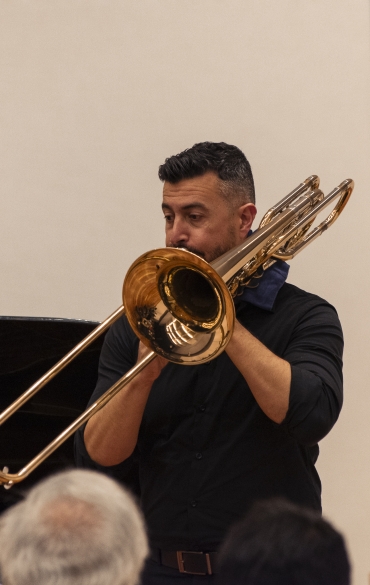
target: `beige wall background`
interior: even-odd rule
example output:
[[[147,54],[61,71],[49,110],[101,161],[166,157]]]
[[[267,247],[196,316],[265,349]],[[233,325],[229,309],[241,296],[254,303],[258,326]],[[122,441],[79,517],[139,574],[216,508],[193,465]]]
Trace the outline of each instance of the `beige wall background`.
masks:
[[[370,326],[368,261],[369,171],[369,8],[366,0],[185,0],[0,0],[0,213],[1,272],[0,303],[2,315],[52,316],[102,320],[120,304],[121,285],[128,266],[144,251],[163,245],[163,222],[160,211],[161,186],[155,173],[163,159],[201,140],[224,141],[240,145],[252,163],[257,187],[259,216],[311,173],[319,174],[325,193],[349,176],[356,181],[356,190],[343,216],[331,230],[293,261],[289,280],[326,298],[337,307],[345,332],[345,408],[335,428],[324,441],[318,467],[322,478],[324,512],[346,535],[354,564],[354,585],[367,584],[370,571],[370,434],[368,422],[370,409],[368,339]]]

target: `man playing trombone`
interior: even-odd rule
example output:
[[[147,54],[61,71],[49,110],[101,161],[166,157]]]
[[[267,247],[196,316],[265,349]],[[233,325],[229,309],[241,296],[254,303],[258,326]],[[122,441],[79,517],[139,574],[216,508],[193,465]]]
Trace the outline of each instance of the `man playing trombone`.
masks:
[[[187,367],[169,363],[159,355],[93,417],[75,438],[78,465],[98,468],[118,478],[137,468],[141,505],[146,519],[152,551],[143,579],[144,585],[176,581],[181,573],[188,574],[189,583],[204,583],[215,572],[217,549],[228,527],[243,515],[256,499],[282,495],[300,505],[320,510],[321,487],[315,464],[319,452],[318,443],[330,430],[338,418],[342,403],[342,332],[335,309],[325,301],[286,282],[288,267],[279,260],[247,285],[235,299],[236,321],[232,336],[224,352],[209,363]],[[210,262],[244,241],[250,232],[256,212],[253,179],[249,163],[239,148],[223,143],[204,142],[167,159],[158,172],[164,184],[162,205],[166,228],[166,246],[184,248]],[[148,352],[123,317],[112,326],[107,335],[101,355],[98,382],[91,401],[96,399]]]

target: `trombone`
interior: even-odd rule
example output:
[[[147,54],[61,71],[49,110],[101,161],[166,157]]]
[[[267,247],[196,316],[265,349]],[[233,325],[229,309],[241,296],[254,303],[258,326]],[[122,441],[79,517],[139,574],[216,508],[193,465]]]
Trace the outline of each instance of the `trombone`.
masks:
[[[224,254],[210,264],[200,257],[184,249],[166,248],[152,250],[139,257],[128,270],[123,285],[123,304],[0,414],[0,426],[117,320],[125,314],[137,337],[152,351],[109,389],[34,458],[17,473],[10,473],[6,466],[0,474],[0,484],[9,489],[13,484],[21,482],[79,428],[110,400],[158,355],[178,364],[193,365],[207,362],[218,356],[225,348],[232,335],[235,318],[233,298],[242,292],[256,274],[256,270],[264,271],[278,260],[290,260],[333,224],[344,208],[354,188],[354,181],[347,179],[325,196],[319,188],[319,178],[313,174],[297,187],[265,214],[257,230],[242,243]],[[338,199],[328,216],[316,227],[312,227],[320,212]]]

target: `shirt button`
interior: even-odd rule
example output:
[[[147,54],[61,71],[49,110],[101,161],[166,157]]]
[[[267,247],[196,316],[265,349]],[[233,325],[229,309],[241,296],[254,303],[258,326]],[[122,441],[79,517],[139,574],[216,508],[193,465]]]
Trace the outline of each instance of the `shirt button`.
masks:
[[[198,460],[202,459],[202,453],[198,452],[197,454],[196,452],[196,457]]]
[[[197,505],[197,502],[196,501],[192,501],[191,504],[191,505],[194,509]]]
[[[204,405],[202,405],[199,407],[199,411],[201,412],[205,412],[206,408]]]

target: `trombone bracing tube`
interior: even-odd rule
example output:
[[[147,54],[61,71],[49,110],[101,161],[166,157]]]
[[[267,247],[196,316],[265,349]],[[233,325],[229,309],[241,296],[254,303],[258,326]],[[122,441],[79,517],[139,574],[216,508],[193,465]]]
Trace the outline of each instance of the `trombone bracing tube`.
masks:
[[[151,352],[134,367],[122,377],[95,402],[87,409],[83,413],[32,460],[16,474],[11,474],[0,471],[0,483],[4,483],[4,487],[9,489],[14,483],[18,483],[24,479],[76,431],[110,400],[144,368],[156,357],[155,352]]]
[[[246,241],[227,252],[210,264],[195,254],[183,249],[165,248],[151,251],[138,258],[129,269],[123,285],[123,304],[26,391],[12,404],[0,414],[0,426],[119,318],[125,314],[136,335],[151,351],[108,390],[32,460],[16,474],[9,473],[6,466],[0,474],[0,483],[7,489],[24,479],[125,386],[158,355],[178,364],[193,365],[207,362],[216,357],[224,350],[232,335],[235,318],[235,312],[232,297],[240,287],[246,286],[259,266],[265,269],[278,259],[291,259],[332,224],[344,208],[354,188],[354,183],[350,178],[344,181],[325,197],[319,189],[319,178],[313,174],[266,213],[257,229]],[[309,231],[318,214],[338,197],[338,202],[324,221]]]

